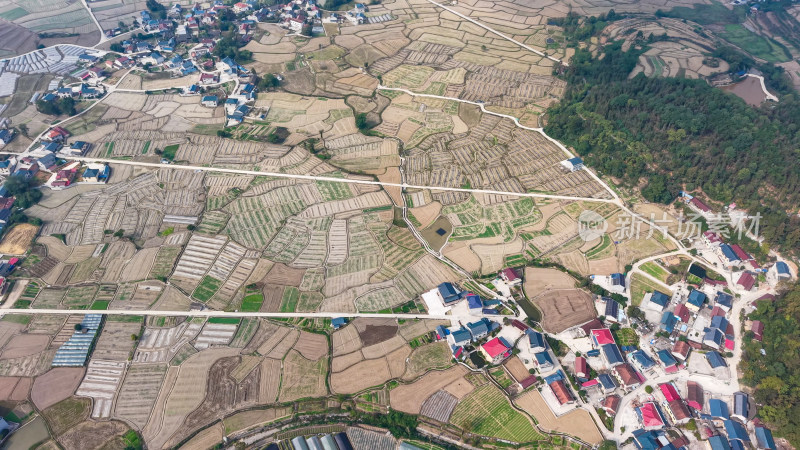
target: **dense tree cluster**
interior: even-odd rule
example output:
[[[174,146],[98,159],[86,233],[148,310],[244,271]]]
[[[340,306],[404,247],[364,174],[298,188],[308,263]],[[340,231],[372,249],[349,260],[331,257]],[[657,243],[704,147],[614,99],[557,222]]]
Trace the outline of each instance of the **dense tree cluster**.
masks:
[[[66,97],[65,98],[61,98],[50,101],[38,100],[36,104],[38,111],[44,114],[53,115],[63,115],[72,116],[76,114],[75,101],[72,97]]]
[[[702,189],[711,199],[724,203],[734,201],[751,212],[762,214],[760,233],[773,247],[794,251],[800,250],[800,218],[796,214],[800,199],[800,155],[796,149],[800,147],[800,101],[796,95],[784,95],[778,104],[755,108],[748,106],[739,98],[712,87],[702,80],[666,78],[648,78],[641,74],[628,78],[642,50],[622,51],[620,43],[606,46],[603,58],[593,58],[587,51],[579,50],[565,74],[569,83],[564,100],[548,110],[547,133],[575,148],[588,164],[603,173],[637,186],[643,178],[647,181],[641,192],[648,200],[668,203],[682,190]]]
[[[800,286],[796,285],[775,301],[761,300],[755,312],[750,315],[750,319],[763,321],[764,327],[762,343],[754,340],[750,331],[742,341],[744,355],[740,367],[743,383],[755,388],[755,399],[759,407],[759,416],[776,431],[777,435],[786,437],[794,447],[800,446],[800,359],[797,354],[800,350]]]

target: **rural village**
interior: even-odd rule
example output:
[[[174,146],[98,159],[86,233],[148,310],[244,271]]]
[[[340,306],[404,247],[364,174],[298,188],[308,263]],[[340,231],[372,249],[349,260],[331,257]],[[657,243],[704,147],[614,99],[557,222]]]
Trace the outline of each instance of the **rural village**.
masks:
[[[760,407],[738,373],[745,345],[760,345],[766,324],[751,317],[798,279],[797,261],[779,254],[751,255],[761,242],[747,211],[709,200],[701,191],[684,192],[669,205],[654,203],[599,172],[542,129],[546,109],[565,95],[566,83],[558,74],[575,54],[557,17],[567,14],[556,1],[533,7],[510,2],[436,2],[432,0],[386,0],[363,4],[294,0],[290,2],[131,2],[104,0],[67,6],[70,28],[40,28],[77,40],[27,49],[21,25],[19,55],[0,60],[0,367],[0,435],[6,448],[373,449],[525,448],[570,449],[792,449],[756,417]],[[655,77],[672,71],[722,84],[730,67],[702,56],[709,36],[685,20],[627,18],[610,22],[602,37],[634,45],[636,31],[688,38],[658,41],[638,61],[635,72]],[[575,1],[574,6],[586,14],[624,12],[624,3]],[[756,73],[740,75],[762,101],[776,101]],[[25,5],[0,9],[2,19],[27,21]]]

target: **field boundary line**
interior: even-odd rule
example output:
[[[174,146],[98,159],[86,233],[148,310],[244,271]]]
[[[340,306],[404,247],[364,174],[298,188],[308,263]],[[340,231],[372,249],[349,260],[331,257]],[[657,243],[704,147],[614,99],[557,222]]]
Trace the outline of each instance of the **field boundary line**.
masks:
[[[426,0],[430,3],[458,16],[496,35],[538,55],[546,58],[552,61],[568,66],[569,64],[557,58],[550,56],[539,50],[535,49],[504,34],[470,17],[444,5],[431,0]]]

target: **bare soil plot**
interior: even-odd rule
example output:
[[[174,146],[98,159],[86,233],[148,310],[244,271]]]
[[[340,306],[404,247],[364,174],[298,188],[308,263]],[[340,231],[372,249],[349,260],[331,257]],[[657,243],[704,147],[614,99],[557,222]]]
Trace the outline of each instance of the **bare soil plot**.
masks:
[[[0,401],[10,401],[15,402],[25,400],[27,399],[30,392],[33,381],[31,378],[23,377],[0,377]]]
[[[428,373],[415,382],[410,384],[400,386],[394,389],[390,393],[390,403],[392,408],[412,414],[419,414],[424,401],[434,393],[462,377],[467,371],[463,366],[455,366],[444,371],[437,371]]]
[[[310,360],[315,361],[328,354],[328,342],[325,335],[314,333],[310,333],[305,331],[301,331],[300,335],[293,348],[298,351],[301,355]]]
[[[474,390],[475,386],[464,378],[461,378],[444,387],[444,390],[451,394],[459,399],[463,398]]]
[[[406,345],[406,341],[400,336],[395,336],[387,340],[371,346],[366,346],[362,349],[362,353],[366,359],[372,359],[382,357],[387,355]]]
[[[365,318],[367,319],[357,318],[353,324],[358,331],[361,340],[364,346],[370,346],[387,340],[397,335],[398,327],[395,319],[375,319]]]
[[[552,333],[558,333],[574,326],[585,323],[597,316],[591,296],[587,293],[578,289],[561,289],[549,291],[533,299],[533,302],[543,314],[542,325],[545,330]]]
[[[5,234],[0,242],[0,253],[11,255],[21,255],[25,253],[39,230],[39,227],[29,224],[23,223],[15,226]]]
[[[279,401],[284,402],[306,397],[319,397],[327,394],[327,389],[325,383],[327,372],[327,359],[323,358],[315,362],[306,359],[296,351],[291,350],[283,361],[283,366],[282,379],[280,391]]]
[[[125,371],[126,361],[109,361],[101,360],[93,357],[88,365],[84,379],[75,394],[79,396],[89,397],[93,399],[93,407],[91,415],[94,418],[106,418],[110,416],[114,398]]]
[[[203,430],[193,437],[187,442],[180,447],[183,448],[193,450],[205,450],[212,447],[223,440],[223,436],[224,432],[222,422],[213,425]]]
[[[16,335],[4,346],[0,355],[0,359],[7,359],[27,356],[38,353],[46,349],[50,340],[50,336],[44,335],[32,335],[26,334],[24,335]]]
[[[55,350],[47,350],[42,352],[22,357],[0,360],[0,376],[25,376],[29,377],[41,375],[47,371],[50,367],[55,354]]]
[[[306,269],[295,269],[279,263],[274,265],[267,274],[263,281],[268,284],[278,285],[299,287]]]
[[[272,403],[276,401],[278,397],[281,380],[281,368],[282,364],[280,360],[267,358],[262,361],[260,368],[259,403]]]
[[[385,357],[380,359],[366,360],[351,366],[343,371],[331,375],[330,383],[332,392],[346,394],[352,394],[374,386],[382,385],[392,377]]]
[[[509,371],[513,378],[518,382],[528,377],[530,374],[528,370],[524,365],[518,356],[514,356],[506,361],[504,364],[505,368]]]
[[[515,399],[514,403],[535,418],[538,423],[543,429],[565,433],[575,436],[587,442],[594,444],[599,444],[603,439],[594,421],[587,411],[580,409],[574,410],[564,415],[557,417],[551,411],[541,394],[536,390],[531,390],[520,396]]]
[[[333,349],[333,356],[341,355],[353,352],[362,348],[363,344],[359,336],[358,331],[355,326],[351,324],[334,332],[332,335]]]
[[[533,298],[548,290],[555,289],[569,289],[575,287],[576,280],[566,273],[556,269],[546,268],[540,268],[526,267],[524,277],[524,289],[525,293],[528,298]]]

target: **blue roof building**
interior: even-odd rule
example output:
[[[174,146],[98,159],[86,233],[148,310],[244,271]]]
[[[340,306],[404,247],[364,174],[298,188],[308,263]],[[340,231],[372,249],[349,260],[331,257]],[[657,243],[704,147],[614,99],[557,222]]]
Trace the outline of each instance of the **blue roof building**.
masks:
[[[711,351],[706,354],[706,358],[710,366],[714,369],[720,367],[728,367],[724,359],[721,354],[715,351]]]
[[[731,448],[731,450],[746,450],[746,449],[743,443],[739,440],[729,440],[728,442]]]
[[[660,329],[668,333],[672,333],[674,330],[674,328],[678,321],[678,319],[673,313],[669,311],[665,311],[662,316],[660,324]]]
[[[674,358],[669,350],[664,349],[657,352],[657,355],[662,364],[666,367],[670,367],[676,365],[677,365],[677,360]]]
[[[714,328],[718,329],[724,333],[728,330],[729,322],[724,316],[713,316],[711,320],[710,328]]]
[[[717,292],[715,299],[715,305],[727,311],[731,309],[733,301],[733,296],[724,292],[719,291],[721,292]]]
[[[675,446],[670,443],[669,442],[663,430],[648,430],[640,429],[633,432],[633,443],[638,450],[676,450]]]
[[[460,293],[456,287],[450,282],[446,282],[438,285],[438,290],[445,304],[451,303],[460,300]]]
[[[650,302],[661,307],[662,309],[670,302],[670,297],[663,293],[657,290],[654,290],[650,298]]]
[[[472,341],[472,336],[468,330],[464,328],[460,328],[450,333],[452,337],[455,344],[458,345],[463,345]]]
[[[548,351],[544,351],[535,354],[534,356],[537,362],[538,366],[542,369],[553,367],[553,363]]]
[[[737,440],[749,443],[750,441],[746,428],[740,423],[736,421],[728,419],[724,421],[724,426],[729,439],[730,441]]]
[[[712,418],[719,419],[724,419],[726,420],[730,418],[728,406],[724,401],[720,399],[709,399],[709,413]]]
[[[478,295],[472,294],[468,294],[466,297],[467,302],[470,310],[482,309],[483,305],[483,303]]]
[[[647,370],[655,366],[655,362],[647,353],[640,349],[630,354],[629,357],[641,370]]]
[[[768,428],[762,427],[755,427],[755,433],[757,444],[758,449],[763,450],[776,450],[776,446],[771,432]]]
[[[724,257],[730,262],[734,262],[739,261],[739,259],[736,254],[734,250],[727,244],[721,244],[720,249]]]
[[[610,298],[604,298],[605,302],[605,307],[604,314],[607,318],[611,318],[617,321],[619,317],[620,305],[616,301]]]
[[[526,332],[531,350],[536,350],[538,349],[545,350],[547,347],[546,341],[543,334],[529,328]]]
[[[343,326],[348,322],[345,318],[332,318],[331,320],[331,324],[334,329],[338,329]]]
[[[487,335],[490,331],[488,326],[485,320],[482,320],[466,324],[473,338],[477,340]]]
[[[559,370],[554,373],[546,377],[544,377],[545,384],[550,384],[557,381],[561,381],[565,379],[565,377],[562,371],[560,370]]]
[[[605,391],[610,391],[616,388],[617,384],[613,377],[607,373],[603,373],[598,376],[598,380],[600,384]]]
[[[446,337],[449,333],[447,329],[442,325],[438,325],[435,330],[438,339],[445,339]]]
[[[703,344],[710,347],[715,349],[719,349],[723,347],[725,342],[725,335],[720,329],[716,328],[708,328],[705,333],[702,340]]]
[[[702,308],[705,301],[707,297],[703,292],[696,290],[692,290],[689,295],[687,301],[687,306],[693,306],[695,310]]]
[[[791,277],[791,273],[788,266],[785,262],[781,261],[777,261],[775,265],[777,274],[780,277]]]
[[[724,437],[719,435],[715,435],[708,438],[708,442],[712,450],[732,450],[728,442]]]
[[[601,346],[601,350],[603,353],[608,364],[612,366],[624,363],[624,359],[619,349],[616,344],[606,344]]]
[[[734,410],[733,415],[741,420],[745,422],[748,420],[749,404],[748,399],[748,395],[742,392],[736,392],[734,395]]]

